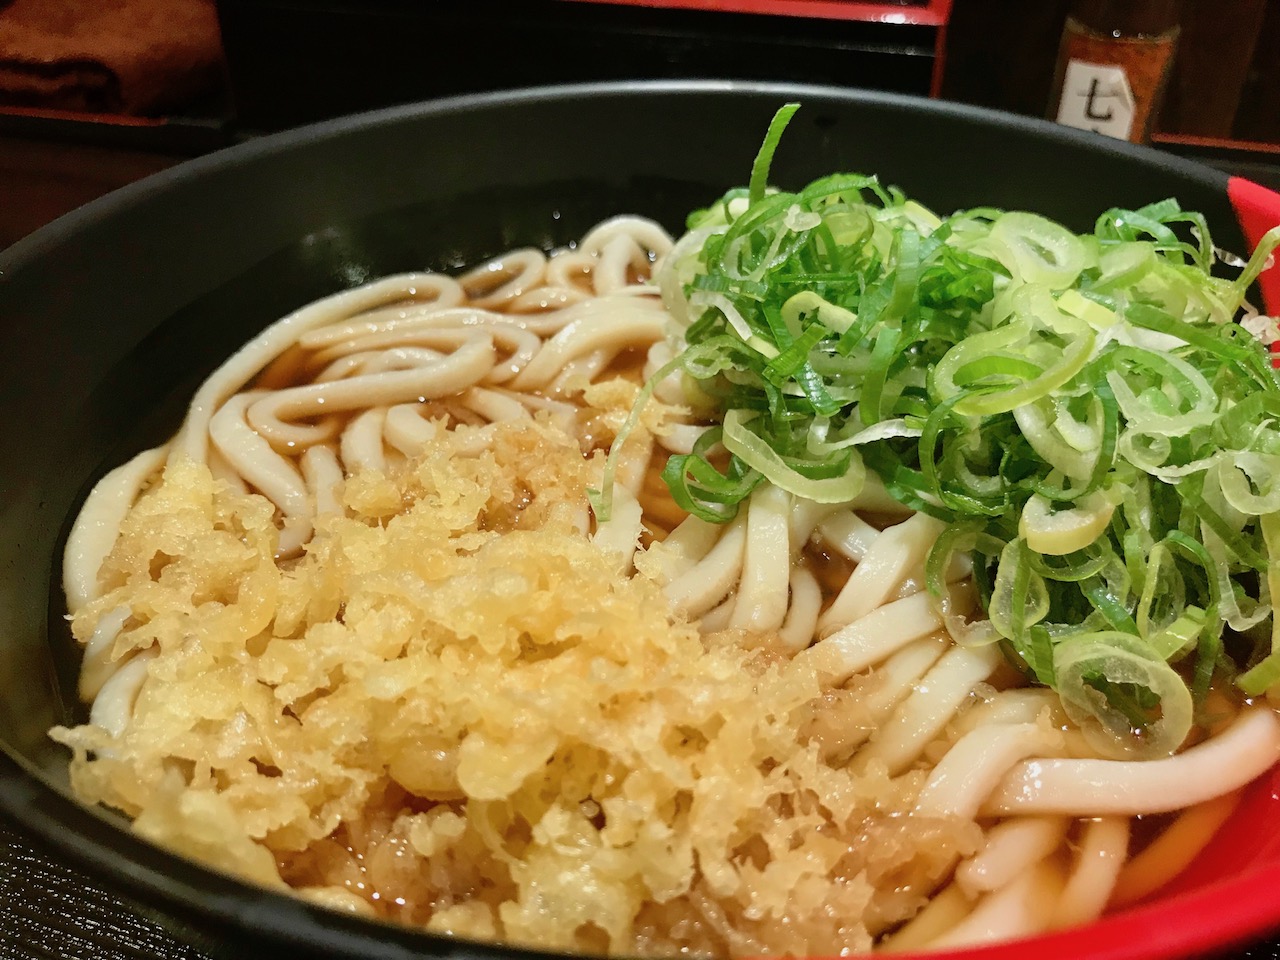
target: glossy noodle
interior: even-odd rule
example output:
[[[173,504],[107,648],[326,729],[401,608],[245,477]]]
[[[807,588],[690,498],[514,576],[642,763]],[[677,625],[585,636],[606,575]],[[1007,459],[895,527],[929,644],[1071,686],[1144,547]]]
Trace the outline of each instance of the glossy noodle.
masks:
[[[689,454],[707,427],[676,374],[659,381],[607,473],[605,459],[645,382],[672,359],[671,321],[654,280],[673,244],[658,224],[623,216],[599,225],[570,250],[515,250],[455,278],[434,274],[395,275],[303,307],[262,332],[205,381],[174,440],[111,471],[92,491],[68,541],[63,574],[74,633],[85,649],[80,691],[91,706],[89,724],[54,734],[73,749],[72,782],[81,797],[125,811],[141,834],[220,869],[339,908],[450,934],[558,949],[625,954],[797,955],[954,946],[1079,924],[1159,888],[1209,837],[1232,793],[1271,765],[1280,751],[1280,729],[1272,710],[1213,692],[1208,736],[1161,760],[1120,760],[1099,754],[1048,689],[1030,686],[997,645],[957,645],[926,588],[925,560],[946,524],[901,506],[873,479],[851,500],[818,503],[761,482],[727,524],[687,515],[660,477],[669,455]],[[1172,813],[1180,850],[1135,845],[1132,817]],[[977,612],[971,565],[959,555],[947,571],[954,614]],[[612,480],[612,509],[601,523],[588,492]]]

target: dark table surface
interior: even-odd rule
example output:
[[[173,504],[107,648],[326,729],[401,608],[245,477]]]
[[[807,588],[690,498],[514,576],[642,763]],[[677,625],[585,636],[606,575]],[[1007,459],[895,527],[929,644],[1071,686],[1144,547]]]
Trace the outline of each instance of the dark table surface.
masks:
[[[219,943],[178,924],[128,904],[0,819],[0,960],[221,960],[228,955]],[[177,161],[181,156],[158,156],[137,151],[77,147],[71,144],[52,145],[0,136],[0,226],[0,247],[44,222],[101,193]],[[1216,150],[1177,151],[1280,190],[1280,157]],[[1227,960],[1280,960],[1280,938],[1222,955]],[[238,960],[254,960],[237,951]]]
[[[219,960],[217,946],[167,920],[165,925],[130,906],[81,873],[34,844],[6,823],[0,820],[0,960]]]

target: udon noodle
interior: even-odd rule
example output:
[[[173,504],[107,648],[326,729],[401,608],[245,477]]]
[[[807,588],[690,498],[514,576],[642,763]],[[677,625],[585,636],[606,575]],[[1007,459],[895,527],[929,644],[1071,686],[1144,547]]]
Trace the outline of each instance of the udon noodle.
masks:
[[[944,525],[906,511],[873,483],[851,503],[817,504],[763,483],[732,522],[720,526],[683,514],[658,476],[668,454],[688,451],[706,426],[689,412],[678,376],[665,379],[621,451],[610,518],[598,523],[587,500],[642,381],[671,358],[665,311],[650,278],[673,242],[656,223],[627,216],[602,223],[570,250],[514,250],[459,276],[397,275],[314,302],[272,325],[222,365],[199,389],[177,436],[107,474],[89,496],[66,545],[65,586],[75,635],[85,646],[80,692],[91,705],[88,724],[54,733],[73,749],[72,782],[81,797],[123,810],[141,834],[220,869],[342,909],[454,934],[550,948],[626,954],[801,955],[962,945],[1082,923],[1158,889],[1207,841],[1242,786],[1272,764],[1280,747],[1274,712],[1213,693],[1203,709],[1214,734],[1165,759],[1127,762],[1098,756],[1048,689],[1030,687],[994,646],[955,645],[924,588],[923,559]],[[1138,843],[1134,817],[1170,814],[1164,839]],[[958,561],[947,574],[963,601],[970,570]]]

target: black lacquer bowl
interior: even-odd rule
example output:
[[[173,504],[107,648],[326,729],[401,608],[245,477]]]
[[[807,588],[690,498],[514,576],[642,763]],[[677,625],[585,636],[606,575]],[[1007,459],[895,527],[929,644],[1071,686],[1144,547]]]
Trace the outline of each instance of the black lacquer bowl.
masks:
[[[78,654],[63,624],[57,560],[66,524],[88,487],[104,470],[173,430],[194,387],[222,358],[266,324],[306,301],[383,274],[427,267],[451,269],[517,245],[561,246],[613,212],[642,212],[679,231],[685,214],[744,180],[772,111],[790,99],[803,103],[775,160],[773,181],[791,188],[835,169],[873,172],[939,211],[986,204],[1035,210],[1083,231],[1108,206],[1133,207],[1169,196],[1205,213],[1220,246],[1243,253],[1280,217],[1280,196],[1205,167],[1036,121],[929,101],[838,89],[736,83],[680,82],[554,88],[453,99],[365,115],[265,138],[174,168],[77,211],[0,254],[0,416],[10,440],[0,473],[0,813],[135,901],[215,933],[231,945],[337,957],[496,956],[514,953],[349,918],[254,889],[168,854],[131,835],[117,817],[80,806],[67,793],[64,752],[45,736],[49,727],[78,717],[75,688]],[[974,953],[993,958],[1172,957],[1243,942],[1280,928],[1280,775],[1254,785],[1238,813],[1175,889],[1158,900],[1088,927]],[[1279,269],[1263,281],[1271,312],[1280,311]]]

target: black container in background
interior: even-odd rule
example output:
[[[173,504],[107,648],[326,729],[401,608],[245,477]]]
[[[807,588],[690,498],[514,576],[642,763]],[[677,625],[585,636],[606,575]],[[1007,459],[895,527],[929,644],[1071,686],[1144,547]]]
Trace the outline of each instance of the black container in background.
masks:
[[[243,132],[267,132],[363,110],[447,95],[552,83],[626,79],[699,78],[796,81],[922,94],[931,92],[942,37],[939,27],[908,22],[811,17],[559,0],[217,0],[239,129]],[[923,0],[902,0],[903,21]]]

